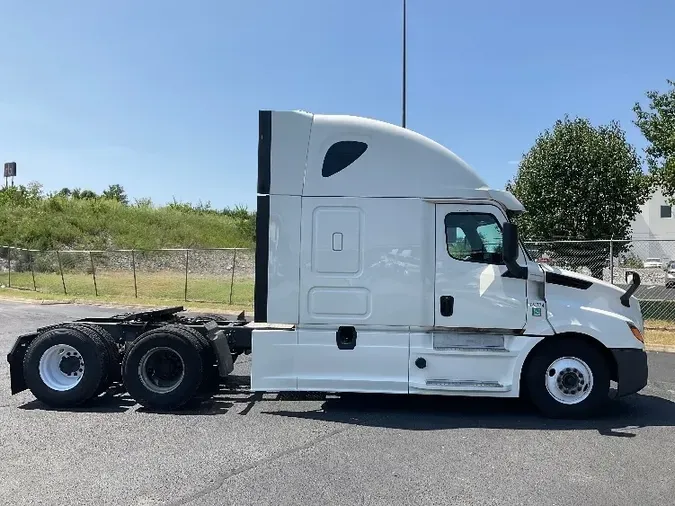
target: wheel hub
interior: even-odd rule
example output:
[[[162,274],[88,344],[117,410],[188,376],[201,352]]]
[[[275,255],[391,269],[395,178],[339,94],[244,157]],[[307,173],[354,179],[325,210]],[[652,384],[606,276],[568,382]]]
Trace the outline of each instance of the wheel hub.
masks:
[[[545,382],[548,393],[557,401],[563,404],[576,404],[581,402],[586,399],[592,390],[593,377],[591,369],[583,360],[573,357],[564,357],[556,360],[551,364],[547,370]]]
[[[69,345],[59,344],[50,347],[42,354],[38,366],[38,372],[43,383],[48,387],[54,390],[61,391],[71,390],[80,382],[85,370],[85,363],[83,358],[77,349]]]
[[[60,361],[59,365],[59,369],[66,375],[70,375],[78,371],[80,367],[80,361],[78,357],[71,355],[72,356],[67,356]]]
[[[178,387],[182,381],[185,373],[183,360],[173,349],[161,347],[149,350],[141,359],[139,365],[139,374],[141,381],[147,389],[155,393],[167,393]]]

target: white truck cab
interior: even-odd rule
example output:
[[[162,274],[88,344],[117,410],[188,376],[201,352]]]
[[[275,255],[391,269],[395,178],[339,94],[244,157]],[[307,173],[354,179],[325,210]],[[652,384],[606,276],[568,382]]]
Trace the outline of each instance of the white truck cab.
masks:
[[[513,397],[526,396],[547,416],[588,416],[608,401],[611,381],[618,382],[617,396],[634,393],[646,386],[648,374],[641,309],[633,294],[641,282],[636,272],[626,292],[606,282],[535,263],[518,240],[518,231],[509,218],[525,211],[519,201],[508,192],[488,188],[475,171],[448,149],[411,130],[366,118],[291,111],[260,111],[259,116],[258,193],[254,320],[184,314],[181,306],[54,324],[17,337],[8,357],[12,395],[28,389],[47,406],[75,407],[120,383],[134,400],[151,409],[177,409],[230,374],[239,355],[252,353],[251,390],[258,392],[306,391]]]
[[[382,393],[514,397],[526,394],[540,410],[551,416],[586,415],[598,409],[608,397],[610,381],[618,382],[618,396],[637,392],[646,385],[648,372],[643,340],[643,320],[638,300],[632,295],[640,281],[637,275],[627,292],[601,280],[535,263],[520,242],[510,218],[526,210],[511,193],[489,188],[479,175],[452,151],[409,129],[362,117],[312,114],[300,111],[260,111],[259,116],[258,192],[256,274],[251,384],[254,391],[378,392]]]

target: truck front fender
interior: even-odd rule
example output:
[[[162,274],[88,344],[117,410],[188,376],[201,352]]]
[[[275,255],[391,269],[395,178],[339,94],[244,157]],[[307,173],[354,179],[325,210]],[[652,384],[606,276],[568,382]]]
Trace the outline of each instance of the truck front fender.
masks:
[[[609,311],[590,307],[581,306],[573,308],[564,307],[556,311],[555,307],[548,312],[548,319],[553,329],[555,334],[571,333],[584,334],[595,339],[609,349],[626,348],[644,349],[644,344],[634,336],[629,325],[634,323],[623,315]]]

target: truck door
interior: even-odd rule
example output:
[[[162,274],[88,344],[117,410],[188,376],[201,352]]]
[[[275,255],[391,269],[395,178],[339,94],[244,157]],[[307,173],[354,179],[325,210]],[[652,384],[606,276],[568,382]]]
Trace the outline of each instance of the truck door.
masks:
[[[436,217],[435,327],[448,327],[468,329],[492,329],[507,330],[522,329],[526,323],[526,280],[505,276],[508,270],[502,259],[502,224],[508,220],[499,207],[487,204],[460,205],[456,204],[436,204]]]

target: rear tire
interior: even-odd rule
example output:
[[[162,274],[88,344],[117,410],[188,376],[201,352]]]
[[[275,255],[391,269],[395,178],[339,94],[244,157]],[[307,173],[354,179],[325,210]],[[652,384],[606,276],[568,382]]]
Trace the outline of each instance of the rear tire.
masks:
[[[181,328],[177,329],[173,326],[166,326],[143,333],[133,344],[124,356],[122,367],[123,380],[128,393],[139,403],[148,408],[160,410],[170,410],[180,408],[194,397],[202,383],[204,371],[203,344],[195,336]]]
[[[610,375],[609,366],[605,358],[597,349],[580,338],[560,338],[543,343],[536,351],[523,374],[523,386],[526,394],[541,413],[550,418],[584,418],[598,413],[609,399]]]
[[[121,358],[119,349],[111,334],[98,325],[78,323],[63,324],[63,328],[70,328],[77,329],[84,333],[91,339],[100,343],[106,349],[105,358],[106,366],[104,372],[104,377],[100,385],[96,395],[106,391],[112,384],[112,383],[121,379]]]
[[[109,367],[110,378],[112,382],[121,381],[121,357],[120,346],[112,335],[105,329],[99,325],[91,324],[80,324],[89,328],[99,336],[108,350],[111,360],[110,369]]]
[[[178,324],[170,324],[161,328],[167,331],[174,332],[186,338],[192,337],[198,344],[203,366],[203,376],[200,391],[209,391],[218,386],[219,374],[215,353],[208,339],[201,333],[195,329],[190,327]]]
[[[97,338],[77,327],[65,325],[50,329],[37,337],[29,346],[23,361],[24,378],[29,389],[37,399],[49,406],[61,408],[76,407],[99,394],[101,386],[107,382],[108,353],[103,343]]]

